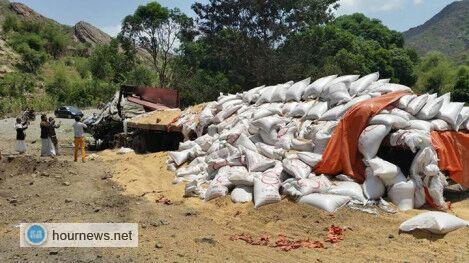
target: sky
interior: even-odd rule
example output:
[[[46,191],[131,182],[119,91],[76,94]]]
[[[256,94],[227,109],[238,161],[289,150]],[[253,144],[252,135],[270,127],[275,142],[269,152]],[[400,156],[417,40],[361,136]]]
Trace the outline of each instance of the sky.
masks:
[[[125,16],[133,13],[138,6],[151,1],[147,0],[11,0],[23,3],[45,16],[53,19],[63,24],[73,25],[82,20],[90,23],[115,37],[120,30],[120,25],[122,20]],[[400,31],[405,31],[412,27],[420,25],[429,19],[454,0],[340,0],[341,7],[336,11],[338,15],[360,12],[370,17],[379,19],[387,26],[392,29]],[[164,6],[171,8],[177,7],[190,16],[195,16],[190,6],[196,1],[190,0],[159,0],[158,2]],[[196,2],[208,2],[208,0],[199,0]]]

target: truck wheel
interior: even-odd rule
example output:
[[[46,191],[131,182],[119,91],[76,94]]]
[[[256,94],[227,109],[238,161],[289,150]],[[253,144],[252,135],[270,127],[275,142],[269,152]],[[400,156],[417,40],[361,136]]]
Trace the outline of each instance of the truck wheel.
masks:
[[[136,153],[145,153],[146,151],[146,145],[145,138],[143,135],[139,134],[135,136],[132,143],[133,148]]]

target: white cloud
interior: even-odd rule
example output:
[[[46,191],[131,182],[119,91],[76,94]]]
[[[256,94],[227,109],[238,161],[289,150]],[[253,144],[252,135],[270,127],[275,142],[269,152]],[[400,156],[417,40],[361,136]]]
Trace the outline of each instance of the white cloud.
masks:
[[[416,5],[422,4],[423,2],[423,0],[413,0],[413,3]]]
[[[348,14],[356,12],[382,12],[398,10],[402,8],[407,0],[378,0],[380,1],[374,0],[340,0],[340,6],[338,12],[340,14]],[[417,1],[423,1],[421,0],[413,0],[414,2]]]
[[[121,24],[115,24],[117,25],[104,26],[100,26],[100,29],[108,34],[113,37],[116,37],[121,30]]]

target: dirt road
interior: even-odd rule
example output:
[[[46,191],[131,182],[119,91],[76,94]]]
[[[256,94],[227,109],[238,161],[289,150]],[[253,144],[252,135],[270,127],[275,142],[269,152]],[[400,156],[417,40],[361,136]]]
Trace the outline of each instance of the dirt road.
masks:
[[[14,154],[14,149],[16,134],[14,127],[15,123],[15,118],[7,118],[5,119],[0,119],[0,139],[3,143],[0,143],[0,149],[2,153],[9,154]],[[40,116],[38,115],[35,120],[31,122],[26,132],[26,141],[28,149],[28,152],[32,154],[37,152],[38,149],[40,149]],[[74,121],[73,119],[56,119],[56,122],[61,124],[60,128],[56,129],[57,136],[59,140],[59,145],[63,147],[68,148],[72,147],[73,137],[73,132],[72,125]],[[84,110],[83,113],[87,116],[97,111],[94,109],[90,109],[88,110]],[[49,117],[53,116],[53,113],[48,113],[47,116]]]
[[[166,153],[142,155],[117,155],[115,151],[100,152],[95,160],[90,160],[85,164],[72,162],[71,151],[67,150],[57,159],[41,158],[31,149],[30,155],[6,157],[0,164],[0,262],[195,262],[271,262],[275,261],[322,262],[377,262],[431,262],[469,262],[469,229],[462,229],[443,236],[437,236],[422,232],[411,234],[397,232],[399,224],[411,216],[421,212],[416,210],[404,213],[372,215],[343,208],[333,215],[305,205],[295,204],[287,200],[255,210],[252,204],[233,204],[228,197],[206,202],[194,198],[186,199],[182,197],[183,185],[172,185],[174,175],[165,169]],[[139,248],[19,248],[19,230],[18,224],[22,222],[131,222],[139,224]],[[308,239],[321,242],[326,248],[301,248],[285,252],[272,247],[280,233],[293,240]],[[256,238],[262,235],[270,237],[270,246],[250,245],[243,241],[231,241],[230,236],[242,233],[248,234]],[[452,196],[454,214],[469,220],[469,201],[466,196]],[[327,228],[332,225],[344,227],[343,240],[335,244],[326,242]],[[0,134],[2,150],[8,148],[13,143],[5,141],[5,135]],[[167,202],[155,202],[163,197]]]

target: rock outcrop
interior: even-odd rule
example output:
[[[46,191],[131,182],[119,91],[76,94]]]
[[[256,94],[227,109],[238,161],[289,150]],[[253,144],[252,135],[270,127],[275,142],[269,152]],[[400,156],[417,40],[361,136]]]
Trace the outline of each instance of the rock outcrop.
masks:
[[[79,21],[74,27],[74,36],[77,41],[83,43],[87,43],[91,45],[92,46],[108,44],[111,42],[112,38],[107,34],[101,30],[86,22],[82,21]]]

